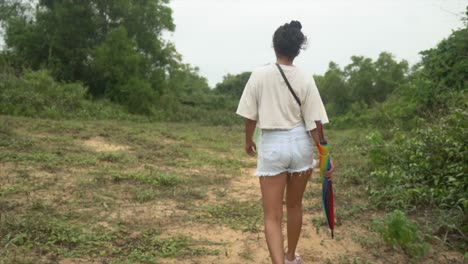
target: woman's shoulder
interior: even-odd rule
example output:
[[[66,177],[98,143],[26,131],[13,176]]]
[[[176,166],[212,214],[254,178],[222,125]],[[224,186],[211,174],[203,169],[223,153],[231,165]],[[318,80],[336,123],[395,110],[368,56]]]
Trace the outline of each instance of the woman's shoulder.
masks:
[[[269,74],[271,73],[274,66],[274,64],[270,63],[260,66],[256,67],[252,72],[252,74],[259,75]]]
[[[313,82],[313,75],[308,73],[304,68],[297,66],[287,66],[281,65],[282,68],[286,75],[294,78],[295,79],[300,79],[303,84],[303,82],[308,83]],[[270,78],[278,75],[278,69],[274,63],[269,63],[257,67],[252,71],[251,78],[254,79]]]

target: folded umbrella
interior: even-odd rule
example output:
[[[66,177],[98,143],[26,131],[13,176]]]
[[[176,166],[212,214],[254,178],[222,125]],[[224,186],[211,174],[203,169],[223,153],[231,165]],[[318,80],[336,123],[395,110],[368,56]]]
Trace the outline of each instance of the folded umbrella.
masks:
[[[320,156],[319,166],[320,168],[320,174],[323,178],[322,193],[322,204],[331,233],[332,238],[334,238],[334,198],[332,184],[332,180],[325,176],[325,172],[331,170],[331,159],[329,153],[329,147],[328,143],[325,138],[323,132],[323,126],[321,121],[315,121],[319,137],[319,144],[317,144]]]

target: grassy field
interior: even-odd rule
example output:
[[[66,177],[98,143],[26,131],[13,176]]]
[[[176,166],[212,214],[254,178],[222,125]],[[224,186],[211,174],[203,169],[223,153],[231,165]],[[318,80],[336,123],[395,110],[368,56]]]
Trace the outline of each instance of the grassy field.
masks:
[[[194,124],[154,123],[111,121],[59,121],[0,116],[0,263],[269,263],[268,253],[264,239],[258,180],[251,176],[256,160],[243,154],[243,127],[210,127]],[[429,254],[419,259],[411,258],[401,249],[387,246],[371,228],[372,221],[380,218],[386,213],[373,209],[369,202],[366,191],[366,154],[358,146],[364,143],[357,140],[357,131],[331,131],[329,137],[333,145],[334,162],[338,168],[335,177],[337,226],[335,241],[330,238],[322,212],[320,198],[320,178],[315,174],[306,193],[304,229],[299,247],[305,263],[463,263],[463,255],[449,251],[436,241],[431,242]]]

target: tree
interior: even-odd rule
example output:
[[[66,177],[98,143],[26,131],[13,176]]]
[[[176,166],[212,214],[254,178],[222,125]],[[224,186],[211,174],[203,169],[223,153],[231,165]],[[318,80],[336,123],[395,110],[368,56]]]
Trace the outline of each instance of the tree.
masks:
[[[243,72],[243,73],[235,75],[229,74],[223,77],[223,81],[222,82],[217,84],[215,88],[215,91],[222,94],[227,95],[227,96],[233,98],[238,99],[240,98],[245,87],[250,77],[251,73],[252,72]]]
[[[339,67],[339,65],[333,62],[329,62],[329,67],[327,71],[324,76],[314,76],[322,98],[324,102],[327,106],[327,111],[332,115],[340,114],[344,114],[347,110],[351,102],[350,97],[349,91],[346,85],[344,73]]]
[[[346,66],[344,70],[346,78],[347,85],[350,92],[350,97],[353,102],[364,101],[367,105],[371,105],[372,103],[375,85],[374,76],[375,78],[376,71],[372,62],[372,59],[359,56],[351,56],[352,63]]]
[[[82,81],[90,86],[90,92],[96,96],[103,96],[109,94],[107,90],[121,79],[144,78],[155,92],[163,90],[168,78],[168,68],[179,63],[180,59],[173,46],[162,39],[161,34],[166,30],[172,31],[175,27],[172,20],[172,10],[167,6],[168,0],[40,0],[34,9],[28,9],[25,3],[17,0],[5,0],[0,6],[0,19],[6,30],[5,39],[8,54],[17,68],[28,68],[35,69],[46,68],[50,70],[56,79],[68,81]],[[119,75],[115,74],[117,68],[123,69],[129,66],[115,64],[121,63],[125,64],[129,60],[138,61],[137,74],[133,71],[121,71]],[[113,64],[113,74],[107,75],[103,78],[96,78],[97,73],[93,70],[102,70],[101,66]],[[123,59],[112,58],[105,54],[114,48],[114,55],[124,55]],[[123,54],[117,54],[116,46],[124,47]],[[104,63],[104,57],[110,60]]]
[[[121,102],[125,102],[125,95],[118,88],[129,80],[129,76],[144,80],[144,73],[145,69],[142,58],[136,50],[136,43],[129,38],[126,29],[121,26],[109,32],[103,43],[95,47],[92,53],[94,58],[90,65],[90,69],[93,74],[89,80],[90,85],[94,87],[94,94],[104,94],[109,98],[115,101]]]
[[[390,94],[399,86],[404,84],[406,81],[406,77],[408,73],[408,62],[404,60],[400,62],[395,61],[393,55],[386,52],[382,52],[374,63],[375,71],[375,84],[374,88],[372,92],[372,97],[375,101],[379,102],[383,102],[387,97]]]

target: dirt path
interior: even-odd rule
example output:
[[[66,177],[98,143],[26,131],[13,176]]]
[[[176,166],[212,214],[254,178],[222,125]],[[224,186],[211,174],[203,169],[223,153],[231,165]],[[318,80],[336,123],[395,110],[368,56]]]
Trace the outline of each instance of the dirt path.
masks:
[[[377,263],[409,263],[407,258],[401,250],[389,249],[374,240],[376,235],[365,228],[362,223],[339,219],[335,230],[335,239],[331,239],[328,228],[323,221],[318,228],[317,223],[318,218],[324,221],[320,198],[304,198],[304,208],[314,208],[312,214],[309,209],[304,215],[303,228],[297,251],[302,257],[304,263]],[[251,263],[267,264],[271,263],[263,232],[256,233],[237,231],[221,225],[209,225],[190,222],[173,228],[175,233],[184,233],[198,240],[217,241],[223,245],[223,252],[217,256],[206,256],[183,260],[177,259],[163,259],[161,263],[224,263],[228,264]],[[241,201],[256,201],[260,202],[261,198],[259,189],[258,178],[252,176],[254,169],[244,169],[239,176],[231,181],[227,197],[222,199],[235,199]],[[433,258],[426,259],[425,263],[460,263],[461,254],[454,252],[446,252]],[[320,194],[322,185],[312,178],[308,186],[310,192]],[[286,226],[283,222],[283,233],[286,238]],[[209,200],[216,199],[216,195],[208,195]],[[313,177],[319,177],[315,171]]]
[[[209,225],[193,223],[189,223],[185,226],[176,226],[172,231],[178,233],[185,233],[197,240],[218,241],[223,244],[224,250],[219,256],[208,256],[186,261],[165,259],[163,263],[225,263],[229,264],[242,263],[249,260],[253,263],[270,263],[268,250],[266,244],[263,232],[256,233],[237,231],[231,229],[220,225]],[[331,239],[326,226],[320,226],[318,232],[313,220],[322,216],[322,210],[312,213],[304,214],[304,223],[298,250],[303,259],[303,263],[347,263],[348,256],[360,256],[365,250],[351,238],[349,233],[343,228],[338,227],[336,231],[336,240]],[[260,203],[261,198],[259,189],[258,178],[252,176],[253,169],[245,169],[238,177],[232,180],[227,197],[229,199],[234,199],[242,201],[251,200],[256,200]],[[319,197],[313,199],[305,200],[305,207],[310,206],[319,207],[316,204],[320,205]],[[311,180],[308,188],[316,189],[317,191],[321,189],[320,185]],[[371,263],[385,263],[375,259]],[[283,223],[283,232],[286,236],[286,227]],[[209,195],[210,199],[216,199],[216,195]],[[366,230],[360,230],[357,232],[366,232]],[[357,231],[355,227],[353,231]]]

